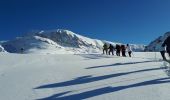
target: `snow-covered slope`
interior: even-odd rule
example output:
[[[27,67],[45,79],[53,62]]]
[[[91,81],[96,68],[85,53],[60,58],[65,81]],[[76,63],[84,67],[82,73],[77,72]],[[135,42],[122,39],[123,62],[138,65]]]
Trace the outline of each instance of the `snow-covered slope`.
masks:
[[[147,46],[146,51],[156,51],[155,48],[157,44],[158,40],[164,41],[169,35],[170,37],[170,32],[166,32],[163,36],[159,36],[158,38],[154,40]]]
[[[0,45],[0,52],[6,52],[4,48]]]
[[[47,38],[45,38],[37,36],[27,36],[25,37],[19,37],[14,40],[9,41],[2,44],[7,51],[13,53],[21,53],[22,51],[22,49],[24,49],[23,52],[26,53],[50,53],[48,52],[55,53],[62,53],[66,52],[66,50],[55,42]]]
[[[170,100],[170,94],[169,96],[170,86],[170,80],[167,76],[162,69],[162,62],[157,61],[155,58],[155,53],[141,53],[139,52],[134,54],[132,58],[126,57],[121,57],[101,55],[92,54],[86,55],[51,55],[17,54],[8,54],[0,53],[0,100]],[[160,54],[158,52],[156,56],[160,58]]]
[[[59,30],[47,31],[43,31],[31,33],[23,37],[15,38],[17,39],[6,42],[2,44],[5,49],[9,52],[16,53],[20,53],[22,48],[24,49],[23,53],[59,53],[57,54],[66,53],[78,54],[82,53],[84,54],[91,53],[101,53],[102,51],[103,44],[106,43],[116,45],[116,43],[101,40],[93,39],[79,35],[70,31],[66,30],[58,29]],[[135,51],[143,51],[144,49],[144,45],[131,45],[134,52]]]

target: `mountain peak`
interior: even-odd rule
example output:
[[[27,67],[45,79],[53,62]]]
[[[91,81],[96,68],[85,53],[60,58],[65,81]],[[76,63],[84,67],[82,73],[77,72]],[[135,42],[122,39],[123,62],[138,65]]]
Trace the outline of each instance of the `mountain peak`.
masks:
[[[59,29],[55,30],[43,31],[43,30],[30,33],[30,34],[20,38],[18,38],[14,40],[6,42],[2,44],[5,49],[10,52],[19,53],[21,52],[21,48],[24,48],[24,51],[25,53],[36,52],[36,53],[40,51],[47,53],[62,53],[62,52],[69,53],[102,53],[102,51],[104,43],[113,44],[118,44],[109,41],[105,41],[94,39],[89,38],[75,33],[71,31],[63,29]],[[132,46],[135,52],[136,50],[141,51],[145,50],[144,49],[144,46],[132,45]],[[63,51],[61,52],[58,51]]]

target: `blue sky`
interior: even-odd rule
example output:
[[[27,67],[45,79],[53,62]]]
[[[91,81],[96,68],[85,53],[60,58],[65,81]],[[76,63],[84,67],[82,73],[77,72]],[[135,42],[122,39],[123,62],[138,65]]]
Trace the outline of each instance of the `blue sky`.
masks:
[[[154,39],[168,31],[170,31],[170,10],[169,6],[170,4],[170,0],[0,0],[0,40],[8,40],[13,39],[18,36],[22,36],[22,35],[31,31],[38,30],[67,29],[79,34],[92,38],[94,38],[118,42],[127,43],[147,44]]]

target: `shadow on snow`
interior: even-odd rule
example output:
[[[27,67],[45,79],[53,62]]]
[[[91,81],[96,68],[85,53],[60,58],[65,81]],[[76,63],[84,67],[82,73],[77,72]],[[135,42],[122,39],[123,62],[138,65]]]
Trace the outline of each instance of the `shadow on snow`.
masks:
[[[84,57],[84,58],[88,58],[86,60],[88,60],[88,59],[103,59],[103,58],[113,58],[114,57],[115,58],[115,56],[112,56],[112,55],[104,55],[104,54],[75,54]],[[117,57],[117,56],[116,57]]]
[[[70,91],[66,92],[53,95],[52,96],[40,99],[37,100],[80,100],[89,98],[105,94],[118,91],[127,89],[132,88],[144,86],[153,85],[167,83],[169,83],[170,81],[169,77],[167,78],[163,78],[151,80],[142,82],[129,85],[122,86],[112,87],[110,86],[106,87],[93,90],[80,93],[76,94],[73,94],[68,96],[64,96],[65,94],[70,93],[71,93],[71,91]],[[75,91],[72,91],[72,93],[73,92]]]
[[[44,85],[34,88],[35,89],[51,88],[53,88],[62,87],[75,85],[88,83],[102,80],[111,78],[120,76],[129,74],[142,72],[151,71],[163,69],[165,68],[153,68],[151,69],[146,69],[140,70],[129,72],[125,72],[113,74],[101,76],[92,77],[92,75],[86,76],[75,78],[75,79],[63,82],[51,84]]]
[[[154,61],[143,61],[141,62],[132,62],[122,63],[118,63],[107,65],[98,66],[90,67],[89,67],[85,69],[89,69],[100,68],[105,67],[118,66],[124,65],[135,64],[145,63],[150,62],[156,62]]]
[[[87,91],[81,93],[68,95],[69,96],[63,96],[66,94],[71,93],[76,91],[69,91],[57,94],[55,94],[51,96],[45,98],[39,99],[36,100],[80,100],[89,98],[105,94],[122,90],[132,88],[143,86],[152,85],[167,83],[169,83],[170,82],[169,78],[159,78],[161,79],[156,79],[142,82],[129,85],[113,87],[109,86],[106,87],[93,90]],[[75,85],[88,83],[98,81],[107,79],[120,76],[136,73],[142,72],[151,71],[157,70],[164,69],[164,67],[162,68],[156,68],[146,69],[134,71],[129,72],[125,72],[113,74],[101,76],[98,76],[94,77],[91,75],[79,77],[72,80],[67,81],[63,82],[50,84],[44,85],[34,88],[35,89],[40,89],[53,88],[69,86]],[[121,63],[117,63],[109,65],[97,66],[86,68],[87,69],[99,68],[104,67],[117,66],[121,65],[136,64],[141,63],[154,62],[152,61],[144,61],[140,62],[135,62]],[[107,58],[111,58],[111,57],[100,55],[80,55],[86,58],[93,59]]]

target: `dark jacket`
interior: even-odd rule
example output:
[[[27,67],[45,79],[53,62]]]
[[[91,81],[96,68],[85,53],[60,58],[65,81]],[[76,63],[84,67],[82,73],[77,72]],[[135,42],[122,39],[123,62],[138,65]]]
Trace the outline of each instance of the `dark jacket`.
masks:
[[[170,50],[170,35],[164,42],[162,45],[164,48],[165,46],[166,45],[168,50]]]
[[[114,50],[114,46],[110,44],[109,48],[112,52]]]
[[[107,46],[107,44],[104,44],[103,47],[103,49],[108,49]]]
[[[116,50],[119,51],[120,51],[120,45],[116,45]]]
[[[126,51],[126,49],[125,45],[121,45],[121,49],[122,51]]]

